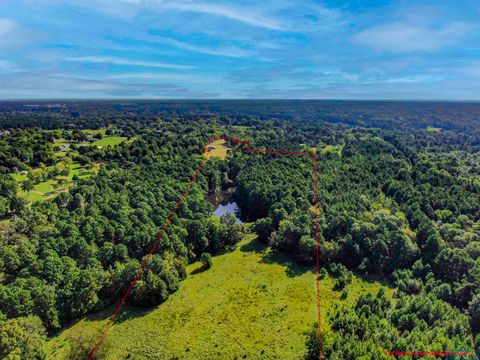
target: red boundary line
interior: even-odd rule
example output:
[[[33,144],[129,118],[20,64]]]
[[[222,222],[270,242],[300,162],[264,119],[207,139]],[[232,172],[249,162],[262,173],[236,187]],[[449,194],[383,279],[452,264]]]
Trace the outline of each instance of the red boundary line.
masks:
[[[319,348],[319,359],[322,360],[323,356],[323,350],[321,334],[321,311],[320,284],[319,271],[320,267],[319,258],[319,236],[318,213],[317,175],[317,161],[316,152],[285,151],[262,149],[251,149],[251,143],[247,141],[242,141],[238,138],[217,137],[210,140],[202,149],[202,153],[207,153],[207,149],[210,144],[217,140],[221,140],[230,141],[237,144],[246,146],[245,153],[260,153],[284,155],[300,155],[313,157],[314,173],[313,179],[314,183],[314,188],[313,201],[315,210],[316,256],[316,279],[317,301],[317,333]],[[208,157],[204,156],[181,196],[176,205],[170,214],[164,226],[156,238],[154,243],[138,269],[128,289],[117,306],[114,312],[104,330],[92,349],[89,354],[88,359],[92,360],[96,352],[106,336],[109,330],[135,285],[139,277],[143,271],[150,257],[159,243],[176,212],[183,201],[192,185],[206,161]]]

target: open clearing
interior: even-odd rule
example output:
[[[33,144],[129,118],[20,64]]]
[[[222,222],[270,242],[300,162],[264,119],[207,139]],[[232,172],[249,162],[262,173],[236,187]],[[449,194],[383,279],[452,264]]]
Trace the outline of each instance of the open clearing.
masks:
[[[126,137],[114,136],[107,136],[93,142],[92,145],[99,146],[99,147],[110,146],[108,145],[112,146],[117,145],[127,140],[127,138]]]
[[[221,139],[217,139],[219,140],[216,140],[208,146],[207,150],[206,157],[217,157],[223,159],[226,157],[229,150],[228,146],[226,144],[225,140]]]
[[[104,344],[108,349],[108,359],[207,359],[218,358],[233,359],[237,358],[258,359],[270,358],[287,359],[301,359],[305,353],[306,334],[311,328],[316,319],[317,303],[315,287],[315,274],[308,268],[292,263],[288,255],[274,254],[252,236],[248,236],[234,251],[213,258],[213,267],[203,272],[199,263],[192,264],[188,269],[190,276],[180,284],[180,289],[161,305],[149,310],[126,306],[109,331]],[[104,328],[114,309],[110,308],[105,311],[82,320],[49,341],[46,347],[50,359],[66,358],[71,338],[78,339],[81,334],[88,334],[91,339],[96,338]],[[328,277],[321,282],[322,304],[322,318],[326,319],[328,310],[339,301],[340,292],[332,291],[334,280]],[[381,285],[376,282],[366,282],[354,277],[353,282],[347,286],[349,293],[347,301],[352,301],[364,292],[376,293]],[[324,320],[321,326],[327,330],[328,324]],[[385,288],[390,295],[391,289]]]

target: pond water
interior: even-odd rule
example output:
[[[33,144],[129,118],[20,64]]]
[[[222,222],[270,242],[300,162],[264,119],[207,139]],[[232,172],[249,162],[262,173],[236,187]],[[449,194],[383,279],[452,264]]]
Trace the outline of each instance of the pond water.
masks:
[[[239,208],[236,202],[232,201],[228,202],[219,203],[213,214],[219,218],[224,214],[228,212],[235,216],[236,218],[236,223],[242,223],[242,222],[238,217],[239,212]]]

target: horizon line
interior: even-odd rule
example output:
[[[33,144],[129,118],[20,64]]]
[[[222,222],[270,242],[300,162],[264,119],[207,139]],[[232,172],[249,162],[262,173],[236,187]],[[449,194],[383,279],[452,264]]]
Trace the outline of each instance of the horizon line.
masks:
[[[309,101],[317,101],[322,102],[335,101],[376,102],[458,102],[480,103],[480,99],[394,99],[396,98],[380,99],[338,98],[305,98],[307,99],[299,98],[146,98],[111,98],[107,97],[91,98],[73,98],[0,98],[0,102],[10,102],[33,101],[43,102],[60,101],[160,101],[164,102],[173,101],[242,101],[292,101],[296,102]]]

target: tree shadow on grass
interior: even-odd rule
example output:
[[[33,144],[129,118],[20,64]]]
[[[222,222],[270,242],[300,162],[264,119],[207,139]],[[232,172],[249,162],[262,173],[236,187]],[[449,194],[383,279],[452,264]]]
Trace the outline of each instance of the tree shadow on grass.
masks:
[[[196,268],[189,273],[189,275],[193,275],[202,273],[208,270],[208,269],[201,265],[200,266]]]
[[[122,308],[116,317],[114,323],[118,324],[119,323],[132,319],[145,316],[146,315],[157,308],[160,304],[156,306],[145,307],[141,307],[128,304],[124,304]],[[92,321],[102,321],[110,319],[113,315],[118,304],[120,299],[113,304],[98,312],[86,315],[85,320]]]
[[[256,238],[255,238],[241,246],[240,249],[241,252],[251,252],[262,253],[269,248],[268,247],[267,245]]]
[[[124,322],[125,321],[136,318],[144,316],[158,308],[159,305],[148,307],[141,307],[130,305],[126,305],[124,309],[118,315],[115,320],[116,323]]]
[[[287,276],[292,277],[300,276],[305,273],[313,271],[313,263],[311,267],[306,266],[300,264],[294,259],[292,255],[286,252],[279,250],[273,250],[267,245],[256,238],[255,238],[240,247],[240,251],[245,252],[243,253],[253,252],[257,253],[261,255],[261,263],[270,264],[278,264],[286,267],[286,272]]]
[[[293,257],[293,256],[284,251],[268,249],[262,256],[262,263],[271,264],[279,264],[286,267],[286,272],[287,276],[291,277],[295,277],[300,276],[308,272],[313,272],[313,263],[311,267],[306,266],[298,263]]]

